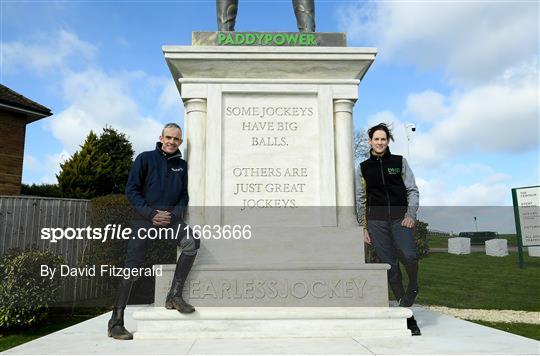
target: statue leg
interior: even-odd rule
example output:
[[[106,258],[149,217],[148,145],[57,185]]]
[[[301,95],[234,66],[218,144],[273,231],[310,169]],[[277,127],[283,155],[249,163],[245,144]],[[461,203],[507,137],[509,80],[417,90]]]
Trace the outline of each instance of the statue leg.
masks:
[[[292,0],[294,10],[297,21],[297,26],[300,32],[315,32],[315,9],[314,0]]]
[[[238,0],[216,0],[217,21],[218,27],[218,31],[234,31],[235,26],[235,22],[237,14],[238,4]]]

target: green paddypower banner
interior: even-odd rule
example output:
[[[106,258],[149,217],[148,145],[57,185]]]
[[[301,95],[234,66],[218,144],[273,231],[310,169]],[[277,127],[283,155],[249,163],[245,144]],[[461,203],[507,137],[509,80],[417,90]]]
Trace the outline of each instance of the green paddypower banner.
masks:
[[[282,32],[193,32],[192,37],[192,44],[195,46],[278,46],[283,47],[287,46],[291,47],[346,47],[346,41],[345,33],[318,33]]]

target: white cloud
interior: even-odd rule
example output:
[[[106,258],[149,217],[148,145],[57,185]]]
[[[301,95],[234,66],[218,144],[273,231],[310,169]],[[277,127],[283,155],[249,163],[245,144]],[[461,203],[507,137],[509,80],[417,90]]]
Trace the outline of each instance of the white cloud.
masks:
[[[483,161],[483,154],[511,156],[519,162],[520,156],[537,150],[540,145],[539,116],[539,66],[538,62],[539,44],[539,4],[535,2],[477,2],[387,1],[383,2],[364,2],[342,6],[338,14],[342,29],[347,31],[349,40],[356,44],[377,46],[380,52],[377,59],[395,64],[411,64],[420,69],[433,69],[444,72],[452,89],[446,93],[425,89],[408,95],[401,110],[391,112],[382,107],[381,111],[368,118],[369,125],[384,121],[392,123],[396,142],[390,144],[394,153],[406,155],[409,145],[411,156],[410,161],[417,178],[422,204],[454,206],[471,205],[511,205],[510,187],[520,179],[481,163],[469,163]],[[408,122],[417,123],[417,132],[408,136],[403,125]],[[449,166],[448,161],[470,162],[465,164]],[[496,167],[511,166],[502,162]],[[407,136],[412,139],[407,146]]]
[[[49,126],[55,137],[60,140],[67,152],[74,152],[83,141],[91,129],[98,135],[105,126],[110,126],[122,132],[126,133],[133,145],[136,152],[151,149],[159,135],[162,125],[157,119],[141,114],[140,109],[135,101],[131,96],[129,85],[141,84],[146,79],[143,77],[133,76],[135,82],[125,80],[125,75],[116,76],[107,74],[98,69],[90,69],[80,72],[66,74],[63,83],[65,98],[70,104],[67,108],[49,120]]]
[[[468,91],[454,94],[447,99],[450,103],[448,114],[435,123],[432,129],[424,133],[420,132],[417,137],[415,154],[422,156],[426,153],[425,147],[434,148],[437,154],[435,158],[430,154],[425,155],[425,159],[442,159],[451,155],[468,152],[511,153],[520,153],[539,148],[539,119],[538,87],[533,82],[522,81],[514,85],[494,84],[483,85]]]
[[[399,63],[412,63],[421,68],[434,68],[443,70],[454,87],[450,93],[442,93],[430,89],[408,94],[402,110],[395,113],[384,109],[367,119],[370,125],[383,121],[393,123],[395,142],[391,144],[392,152],[405,155],[410,148],[410,160],[417,176],[421,194],[421,202],[425,205],[500,205],[509,203],[510,181],[517,182],[518,177],[513,177],[478,163],[448,167],[445,162],[458,159],[467,162],[482,162],[484,154],[503,154],[515,157],[538,150],[540,143],[539,116],[538,3],[479,2],[370,2],[358,5],[342,7],[340,17],[350,39],[379,47],[379,59]],[[408,136],[403,125],[408,122],[417,123],[417,132]],[[441,177],[432,180],[425,177]]]
[[[78,61],[87,62],[95,58],[97,51],[97,46],[81,40],[76,34],[63,30],[59,30],[54,33],[40,34],[23,42],[24,41],[3,42],[1,57],[3,64],[3,70],[10,72],[16,72],[22,70],[23,68],[30,69],[39,73],[45,73],[50,70],[62,70],[71,59],[76,57]]]
[[[56,176],[60,171],[60,164],[66,161],[70,156],[69,152],[63,150],[56,154],[47,155],[44,163],[45,163],[42,167],[43,175],[40,180],[40,183],[55,184],[58,182]]]
[[[473,163],[471,164],[460,164],[442,168],[436,179],[429,179],[422,178],[422,174],[426,170],[419,170],[414,173],[418,176],[416,180],[420,193],[420,204],[423,206],[501,206],[511,204],[510,187],[511,176],[500,172],[496,172],[492,167],[481,164]],[[465,181],[471,183],[456,183]]]
[[[413,63],[423,68],[443,68],[452,80],[469,83],[480,82],[493,77],[514,64],[538,55],[539,49],[539,35],[538,26],[539,15],[537,2],[490,2],[470,1],[448,2],[418,1],[414,2],[388,1],[384,2],[363,2],[358,4],[342,6],[338,12],[340,26],[354,43],[374,45],[378,47],[380,59],[401,62]]]
[[[141,70],[108,73],[101,69],[94,61],[98,52],[98,47],[79,38],[76,34],[63,30],[52,33],[43,33],[25,42],[20,41],[3,43],[2,59],[6,68],[21,68],[21,64],[34,71],[41,72],[58,69],[56,85],[60,84],[63,89],[63,98],[66,104],[65,108],[53,110],[58,113],[51,117],[46,124],[68,153],[72,153],[79,147],[90,130],[99,134],[104,126],[109,125],[127,134],[132,142],[137,153],[151,148],[158,137],[162,125],[156,117],[142,113],[142,106],[155,106],[156,102],[150,101],[162,92],[168,95],[161,94],[158,104],[165,104],[169,114],[173,107],[171,100],[161,99],[172,95],[170,91],[170,80],[163,78],[150,76]],[[162,113],[158,106],[157,114]]]
[[[538,71],[531,71],[529,76],[513,76],[509,79],[495,81],[466,90],[457,91],[447,96],[431,91],[409,95],[402,118],[389,111],[377,113],[368,119],[369,125],[374,124],[380,120],[393,123],[396,142],[394,146],[399,148],[400,152],[406,153],[407,139],[403,127],[406,120],[422,124],[426,116],[433,112],[436,116],[429,125],[417,125],[417,131],[411,135],[410,151],[413,158],[423,166],[430,166],[460,154],[505,153],[518,154],[537,150],[540,145],[539,117],[540,111],[538,99],[539,95],[538,81],[530,78],[537,75]],[[440,103],[449,103],[443,107]]]
[[[504,184],[487,184],[476,183],[466,186],[458,186],[450,195],[448,200],[449,204],[447,205],[460,206],[476,206],[480,205],[487,206],[491,206],[504,205],[509,195],[510,189]]]
[[[28,154],[24,154],[23,163],[23,169],[31,171],[35,171],[39,169],[40,165],[38,160],[32,155]]]
[[[442,169],[440,174],[436,174],[434,179],[426,179],[417,176],[416,180],[420,191],[420,208],[418,214],[419,219],[429,223],[430,229],[436,229],[449,232],[475,231],[476,227],[474,217],[477,217],[478,230],[497,231],[501,233],[510,233],[515,232],[513,211],[511,200],[511,177],[506,174],[498,172],[488,165],[473,163],[471,164],[460,164],[447,166]],[[476,182],[462,184],[455,181],[475,176]]]
[[[31,172],[36,179],[29,181],[25,178],[24,183],[31,184],[35,183],[39,184],[43,183],[50,184],[57,184],[56,174],[58,174],[60,170],[60,164],[67,160],[70,155],[67,151],[63,150],[60,153],[45,155],[44,159],[39,159],[29,154],[24,154],[24,170]]]
[[[375,114],[369,117],[367,122],[368,126],[369,127],[370,127],[379,123],[390,123],[399,121],[398,117],[392,112],[390,111],[383,111]]]
[[[182,117],[182,106],[176,89],[169,78],[152,76],[141,70],[112,72],[102,69],[96,61],[98,47],[79,38],[76,34],[63,30],[52,33],[43,33],[26,41],[4,42],[2,54],[4,69],[19,70],[24,67],[40,74],[55,71],[50,82],[52,86],[60,87],[64,106],[59,108],[53,108],[55,114],[43,124],[62,145],[62,152],[54,155],[49,155],[34,176],[41,174],[41,182],[55,182],[60,163],[75,152],[84,141],[90,130],[99,135],[105,126],[110,126],[126,134],[132,143],[136,154],[153,148],[158,139],[164,122],[174,121],[178,122]],[[36,162],[30,157],[26,163],[28,169],[36,169]]]
[[[454,165],[449,169],[444,167],[440,169],[443,169],[449,171],[456,175],[467,179],[471,179],[475,178],[480,181],[484,182],[485,184],[500,183],[505,181],[511,179],[511,176],[503,173],[498,172],[492,167],[486,164],[482,163],[472,162],[474,163],[458,163]]]
[[[161,116],[170,117],[169,121],[176,121],[183,117],[183,111],[184,107],[176,86],[173,80],[168,80],[158,100],[158,106]]]
[[[435,120],[446,114],[448,112],[448,108],[445,103],[446,97],[440,93],[430,90],[418,93],[409,94],[406,101],[406,114],[410,115],[418,120],[427,122]]]
[[[417,174],[420,172],[415,172],[416,183],[420,193],[420,206],[437,206],[446,205],[446,194],[440,194],[447,188],[443,181],[439,179],[430,180],[424,179],[421,175]],[[413,169],[414,172],[414,166]]]

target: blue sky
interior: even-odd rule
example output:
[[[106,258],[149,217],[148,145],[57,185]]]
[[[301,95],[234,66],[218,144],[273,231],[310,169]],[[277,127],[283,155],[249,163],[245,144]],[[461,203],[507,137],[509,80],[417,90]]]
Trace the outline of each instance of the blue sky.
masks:
[[[409,159],[416,175],[423,205],[511,205],[510,188],[539,184],[539,34],[538,2],[465,2],[369,2],[316,0],[317,30],[323,32],[347,32],[349,47],[375,46],[379,52],[375,62],[360,85],[354,116],[356,128],[364,128],[381,121],[393,123],[396,140],[391,146],[393,152],[407,154],[407,143],[404,125],[413,122],[418,129],[411,138]],[[90,129],[100,132],[105,123],[129,134],[137,152],[151,148],[164,122],[183,121],[183,108],[161,52],[161,45],[190,45],[192,30],[215,30],[215,1],[35,1],[31,2],[1,1],[1,83],[51,109],[55,115],[27,126],[23,183],[54,182],[60,162],[76,150]],[[241,1],[237,21],[237,31],[295,31],[295,21],[290,1]]]

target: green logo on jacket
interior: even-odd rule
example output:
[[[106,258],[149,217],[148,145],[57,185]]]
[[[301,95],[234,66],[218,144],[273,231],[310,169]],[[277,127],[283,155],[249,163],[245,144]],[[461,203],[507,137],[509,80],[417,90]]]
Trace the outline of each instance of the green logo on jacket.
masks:
[[[388,174],[400,174],[401,170],[400,168],[388,168]]]

